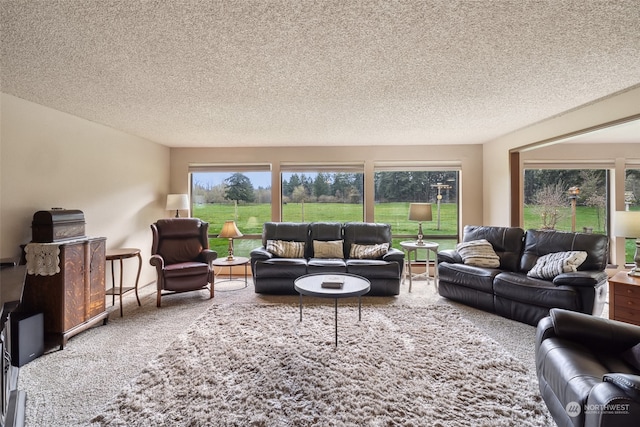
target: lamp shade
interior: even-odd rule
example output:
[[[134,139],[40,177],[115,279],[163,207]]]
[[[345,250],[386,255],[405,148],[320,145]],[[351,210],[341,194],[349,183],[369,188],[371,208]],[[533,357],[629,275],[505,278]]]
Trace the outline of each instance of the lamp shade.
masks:
[[[168,194],[167,197],[166,210],[189,210],[189,198],[188,194]]]
[[[430,203],[411,203],[409,210],[409,220],[422,222],[423,221],[432,221],[432,211]]]
[[[636,238],[636,239],[640,238],[640,211],[616,211],[614,214],[614,235],[619,237]]]
[[[239,230],[236,225],[234,221],[230,220],[224,222],[221,232],[218,236],[220,238],[236,238],[244,236]]]

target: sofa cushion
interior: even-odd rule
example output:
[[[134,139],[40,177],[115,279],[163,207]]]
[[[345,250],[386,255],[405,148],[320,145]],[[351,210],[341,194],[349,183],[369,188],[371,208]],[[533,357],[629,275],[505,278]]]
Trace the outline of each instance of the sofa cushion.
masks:
[[[379,259],[388,252],[389,247],[389,243],[382,243],[380,244],[366,245],[356,244],[352,244],[351,247],[349,257],[355,259]]]
[[[497,275],[494,280],[493,289],[496,297],[503,297],[508,299],[541,307],[546,307],[551,308],[558,307],[576,311],[581,311],[581,298],[579,293],[575,288],[566,286],[555,286],[552,282],[545,280],[532,278],[520,273],[504,272]]]
[[[317,240],[313,240],[313,248],[314,258],[344,258],[343,249],[344,240],[323,241]]]
[[[640,342],[624,352],[622,354],[623,359],[632,366],[640,371]]]
[[[438,266],[439,281],[448,283],[489,293],[493,293],[493,283],[494,279],[502,270],[478,267],[459,263],[454,263],[442,262]]]
[[[568,251],[564,252],[555,252],[544,255],[538,258],[534,266],[527,274],[530,277],[545,279],[552,279],[558,275],[564,273],[575,272],[580,265],[586,260],[587,252],[583,251]]]
[[[279,257],[286,258],[300,258],[304,257],[305,242],[301,242],[278,240],[267,240],[266,249],[270,252]]]
[[[346,261],[347,267],[347,273],[358,275],[370,279],[399,279],[399,274],[397,263],[393,262],[392,263],[380,260],[372,260],[350,259]]]
[[[465,264],[481,267],[496,268],[500,267],[500,259],[489,242],[485,239],[462,242],[456,245],[456,249]]]
[[[332,258],[312,258],[308,261],[307,268],[307,274],[316,273],[324,273],[328,272],[345,273],[347,269],[346,266],[346,262],[344,259]]]
[[[307,274],[307,261],[303,258],[274,258],[267,260],[261,260],[256,262],[254,271],[253,273],[255,278],[295,278]]]

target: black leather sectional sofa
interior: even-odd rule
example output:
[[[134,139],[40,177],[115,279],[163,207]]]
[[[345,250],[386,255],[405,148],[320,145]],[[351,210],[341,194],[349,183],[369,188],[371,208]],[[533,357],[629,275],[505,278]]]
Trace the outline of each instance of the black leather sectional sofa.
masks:
[[[441,296],[509,318],[535,326],[540,320],[548,315],[551,308],[560,308],[595,315],[601,315],[605,303],[608,277],[605,271],[608,259],[609,241],[607,236],[595,234],[530,230],[526,232],[519,227],[464,226],[463,243],[483,239],[489,242],[500,259],[498,268],[488,268],[465,264],[460,254],[454,250],[443,250],[438,253],[439,292]],[[541,256],[564,251],[586,251],[587,259],[578,267],[578,271],[559,274],[552,279],[541,279],[526,276]]]
[[[262,240],[262,247],[254,249],[250,254],[253,279],[256,293],[275,294],[296,294],[294,287],[294,280],[303,275],[313,273],[351,273],[367,278],[371,283],[371,291],[366,295],[390,296],[399,294],[401,277],[404,261],[404,253],[397,249],[391,248],[392,237],[390,224],[354,222],[343,223],[331,222],[298,223],[286,222],[268,222],[263,225]],[[278,256],[268,250],[268,241],[304,242],[304,252],[302,256],[290,257]],[[349,257],[352,245],[378,245],[386,243],[390,246],[388,251],[379,257],[363,259]],[[314,250],[314,242],[332,242],[342,246],[338,256],[318,257]]]

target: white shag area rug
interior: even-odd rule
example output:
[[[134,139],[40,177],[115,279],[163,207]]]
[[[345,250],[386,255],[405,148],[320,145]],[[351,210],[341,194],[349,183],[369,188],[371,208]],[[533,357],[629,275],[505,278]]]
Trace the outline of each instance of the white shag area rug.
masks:
[[[358,321],[357,305],[340,303],[338,310],[339,346],[334,345],[334,310],[331,304],[305,306],[301,323],[297,305],[217,305],[210,308],[162,354],[155,359],[92,420],[92,425],[113,426],[511,426],[553,426],[537,389],[537,384],[522,363],[510,355],[451,307],[443,305],[420,307],[396,306],[362,306],[362,321]]]

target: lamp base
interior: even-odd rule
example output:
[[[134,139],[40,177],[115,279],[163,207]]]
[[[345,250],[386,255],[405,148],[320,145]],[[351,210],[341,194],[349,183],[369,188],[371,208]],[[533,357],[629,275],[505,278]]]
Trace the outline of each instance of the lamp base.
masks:
[[[233,239],[231,238],[229,238],[228,251],[227,261],[232,261],[236,258],[234,258]]]
[[[422,246],[423,244],[424,246],[423,237],[423,233],[422,226],[421,222],[419,222],[418,239],[416,243],[416,245]]]

